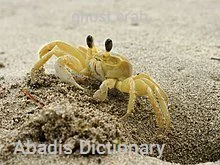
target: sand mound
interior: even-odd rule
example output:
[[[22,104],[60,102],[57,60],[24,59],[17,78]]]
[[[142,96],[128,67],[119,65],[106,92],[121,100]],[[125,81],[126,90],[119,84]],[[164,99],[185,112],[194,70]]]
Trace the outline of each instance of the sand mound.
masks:
[[[99,143],[104,144],[108,142],[113,143],[119,143],[122,139],[121,133],[119,129],[119,125],[115,119],[109,115],[88,109],[71,107],[68,107],[60,105],[53,108],[44,110],[41,114],[33,118],[27,123],[25,123],[25,127],[21,130],[21,134],[19,135],[19,139],[31,139],[35,142],[42,142],[53,143],[55,139],[59,139],[61,144],[66,144],[70,143],[72,147],[71,149],[75,151],[79,149],[80,140],[89,141],[94,144],[98,144]]]
[[[14,109],[11,117],[15,121],[12,123],[3,123],[3,126],[15,130],[15,134],[3,138],[3,144],[8,144],[15,141],[20,140],[30,139],[35,142],[42,143],[50,143],[57,139],[63,144],[70,144],[74,151],[79,151],[79,140],[89,140],[95,144],[102,143],[117,143],[124,142],[140,144],[144,143],[147,144],[157,143],[166,145],[162,158],[164,160],[181,163],[193,163],[220,160],[219,150],[220,146],[219,139],[217,138],[218,132],[213,132],[209,137],[205,131],[201,139],[196,139],[196,135],[195,131],[201,127],[198,125],[191,125],[186,127],[188,123],[183,123],[184,116],[179,113],[178,109],[182,104],[174,96],[170,108],[172,118],[176,117],[173,121],[173,128],[169,133],[163,134],[159,133],[155,121],[155,117],[152,108],[147,99],[141,97],[136,100],[135,111],[127,121],[123,121],[117,120],[126,112],[128,96],[115,90],[110,91],[107,99],[103,102],[97,102],[91,98],[101,83],[91,79],[86,79],[82,84],[88,91],[81,91],[70,85],[63,83],[55,75],[49,75],[39,72],[37,83],[31,83],[29,74],[21,84],[12,85],[8,88],[2,87],[3,91],[3,95],[6,99],[17,92],[16,96],[13,102],[5,101],[2,107],[4,111],[10,108]],[[2,155],[5,160],[13,151],[12,145],[4,145],[6,146]],[[24,88],[39,101],[35,102],[24,94]],[[10,90],[10,94],[4,92]],[[212,127],[214,128],[218,131],[218,127]],[[17,108],[21,111],[16,112]],[[195,119],[190,120],[197,122]],[[182,128],[186,128],[185,132]],[[178,110],[175,113],[174,109]],[[212,140],[208,138],[213,137]]]

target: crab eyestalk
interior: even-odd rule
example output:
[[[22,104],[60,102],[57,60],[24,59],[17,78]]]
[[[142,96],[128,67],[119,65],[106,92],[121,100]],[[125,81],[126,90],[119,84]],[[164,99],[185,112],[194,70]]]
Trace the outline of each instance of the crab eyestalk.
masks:
[[[87,44],[88,48],[88,57],[91,58],[92,58],[94,54],[98,52],[98,51],[95,45],[94,44],[94,40],[92,36],[90,35],[88,35],[86,39]]]
[[[105,58],[106,57],[110,55],[110,52],[113,46],[113,43],[111,39],[107,39],[105,42],[105,46],[106,52],[104,54]]]
[[[87,44],[90,49],[92,49],[94,45],[94,41],[92,36],[90,35],[88,35],[86,39]]]

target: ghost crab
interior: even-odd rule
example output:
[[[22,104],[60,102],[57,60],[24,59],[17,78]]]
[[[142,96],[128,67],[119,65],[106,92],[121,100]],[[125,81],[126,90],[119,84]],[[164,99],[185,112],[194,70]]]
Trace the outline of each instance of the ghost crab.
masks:
[[[62,81],[69,83],[75,86],[80,89],[84,90],[84,88],[77,83],[74,78],[73,74],[81,74],[85,76],[90,76],[102,81],[99,89],[95,92],[93,97],[98,100],[102,101],[106,99],[107,95],[109,89],[115,88],[122,92],[129,93],[129,100],[127,109],[127,113],[120,119],[125,119],[133,112],[135,100],[137,96],[144,96],[148,97],[153,107],[156,116],[156,120],[159,128],[170,128],[170,118],[167,106],[168,99],[166,94],[160,86],[148,75],[143,73],[135,75],[132,75],[132,65],[129,60],[124,57],[114,53],[110,53],[113,45],[111,38],[105,41],[105,52],[101,52],[94,44],[93,36],[89,35],[86,40],[88,49],[84,47],[80,46],[71,46],[71,45],[61,41],[54,41],[46,44],[40,49],[39,54],[40,59],[34,66],[31,71],[31,77],[32,81],[35,81],[35,71],[38,70],[54,55],[58,58],[55,64],[55,69],[58,76]],[[69,69],[73,71],[73,73],[70,72]]]

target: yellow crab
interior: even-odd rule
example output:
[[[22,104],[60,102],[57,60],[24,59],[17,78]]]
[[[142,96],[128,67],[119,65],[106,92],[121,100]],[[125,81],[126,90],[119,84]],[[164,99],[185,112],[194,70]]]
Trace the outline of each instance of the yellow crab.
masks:
[[[48,43],[41,48],[39,52],[40,59],[34,66],[31,71],[31,77],[32,81],[35,81],[35,71],[39,69],[54,55],[58,57],[58,58],[55,64],[55,69],[58,76],[62,81],[69,83],[83,90],[85,89],[79,85],[75,80],[73,74],[68,70],[70,69],[76,74],[81,74],[86,76],[90,76],[102,81],[100,88],[95,92],[93,97],[98,100],[103,101],[106,99],[107,95],[109,89],[115,88],[122,92],[129,93],[129,101],[127,109],[127,113],[120,119],[124,119],[130,115],[133,112],[136,96],[144,96],[148,97],[153,107],[156,117],[157,124],[161,128],[169,128],[170,124],[170,118],[167,106],[168,99],[167,96],[161,87],[148,75],[143,73],[136,75],[132,75],[132,65],[129,60],[124,57],[114,53],[110,53],[113,45],[112,40],[107,39],[105,43],[105,47],[106,51],[104,52],[99,51],[97,47],[94,44],[93,38],[90,34],[85,41],[87,41],[88,49],[84,47],[80,46],[71,46],[71,45],[61,41],[55,41]]]

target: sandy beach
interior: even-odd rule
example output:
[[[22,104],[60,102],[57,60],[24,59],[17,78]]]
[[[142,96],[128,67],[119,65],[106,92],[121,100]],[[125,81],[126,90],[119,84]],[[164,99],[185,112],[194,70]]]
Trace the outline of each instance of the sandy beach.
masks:
[[[56,0],[52,1],[46,0],[35,1],[31,0],[0,0],[0,120],[0,164],[149,164],[195,164],[216,165],[220,164],[220,20],[220,2],[216,0],[205,1],[183,0],[156,1],[150,0],[144,1],[108,0],[80,1],[68,0],[62,1]],[[56,56],[49,60],[45,66],[45,70],[37,74],[38,80],[35,84],[30,79],[30,71],[38,59],[38,50],[43,44],[56,40],[64,41],[73,45],[86,45],[85,40],[88,34],[93,35],[97,46],[104,51],[104,43],[107,38],[113,39],[113,50],[129,59],[133,66],[133,75],[143,72],[149,74],[167,93],[169,100],[168,108],[171,119],[171,131],[164,133],[159,132],[157,127],[153,108],[148,99],[141,97],[136,98],[135,112],[125,121],[118,120],[126,113],[129,95],[113,89],[109,91],[107,99],[103,102],[96,102],[92,96],[102,83],[94,79],[87,78],[79,82],[87,91],[83,91],[63,82],[56,76],[54,66]],[[97,144],[103,142],[137,144],[166,144],[161,158],[157,158],[155,153],[148,155],[117,153],[110,155],[90,155],[84,156],[77,154],[79,147],[79,140],[90,140]],[[24,141],[28,138],[37,143],[51,143],[56,139],[60,139],[61,144],[70,144],[74,152],[70,155],[31,155],[13,154],[14,148],[13,144],[19,140]],[[33,101],[28,94],[37,98],[38,102]]]

